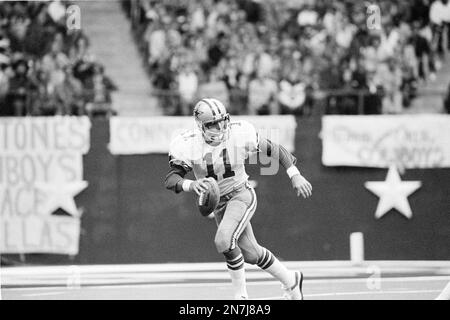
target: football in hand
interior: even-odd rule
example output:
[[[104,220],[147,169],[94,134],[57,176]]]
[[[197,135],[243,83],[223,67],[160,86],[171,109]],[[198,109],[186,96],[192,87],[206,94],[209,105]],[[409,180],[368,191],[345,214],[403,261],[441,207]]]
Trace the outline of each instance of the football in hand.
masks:
[[[200,212],[203,216],[207,216],[211,214],[215,210],[219,203],[220,199],[220,191],[219,186],[216,180],[212,178],[204,179],[204,183],[208,186],[208,190],[202,193],[198,198],[197,204]]]

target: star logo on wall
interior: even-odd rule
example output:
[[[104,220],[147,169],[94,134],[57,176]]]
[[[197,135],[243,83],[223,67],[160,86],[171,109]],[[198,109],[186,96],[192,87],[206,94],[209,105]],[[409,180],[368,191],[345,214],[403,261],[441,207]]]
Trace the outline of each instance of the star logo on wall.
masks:
[[[36,188],[40,190],[45,196],[41,204],[41,209],[44,213],[49,214],[61,208],[62,209],[74,217],[78,217],[80,215],[75,203],[74,198],[89,185],[86,181],[78,181],[76,182],[52,183],[53,184],[45,183],[36,183]]]
[[[390,210],[394,208],[403,215],[409,219],[412,218],[412,211],[408,201],[407,197],[416,191],[422,185],[420,181],[402,181],[399,174],[396,166],[392,165],[389,169],[385,181],[369,181],[365,183],[365,187],[380,198],[378,204],[375,214],[375,218],[378,219],[385,215]]]

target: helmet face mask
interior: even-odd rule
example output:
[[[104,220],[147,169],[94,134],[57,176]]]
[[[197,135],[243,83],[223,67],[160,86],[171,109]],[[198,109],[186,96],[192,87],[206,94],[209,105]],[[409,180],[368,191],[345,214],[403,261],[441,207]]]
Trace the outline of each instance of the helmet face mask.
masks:
[[[229,114],[222,118],[224,119],[215,120],[217,121],[204,122],[202,125],[202,130],[205,141],[210,142],[221,142],[225,140],[229,125]]]
[[[202,133],[204,140],[208,143],[219,143],[226,140],[228,136],[229,125],[230,117],[222,103],[215,99],[210,99],[206,98],[199,101],[194,108],[194,116],[198,126]]]

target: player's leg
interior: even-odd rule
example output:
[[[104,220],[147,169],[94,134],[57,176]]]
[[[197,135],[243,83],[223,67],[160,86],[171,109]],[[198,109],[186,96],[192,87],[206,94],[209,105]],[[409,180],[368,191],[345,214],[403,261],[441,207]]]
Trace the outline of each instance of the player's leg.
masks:
[[[450,300],[450,281],[436,299],[437,300]]]
[[[258,265],[259,267],[267,272],[282,283],[282,287],[288,296],[287,298],[295,300],[302,300],[303,296],[301,291],[302,279],[303,275],[297,271],[293,271],[289,270],[266,248],[259,245],[254,235],[251,223],[249,223],[240,238],[238,244],[241,249],[244,256],[245,262]]]
[[[244,258],[240,248],[237,244],[237,240],[245,229],[256,207],[256,196],[248,190],[246,190],[235,197],[228,202],[222,217],[216,217],[216,221],[219,221],[218,228],[215,239],[215,244],[218,252],[224,254],[226,260],[229,273],[231,277],[235,298],[240,299],[248,297],[246,286],[244,262]]]

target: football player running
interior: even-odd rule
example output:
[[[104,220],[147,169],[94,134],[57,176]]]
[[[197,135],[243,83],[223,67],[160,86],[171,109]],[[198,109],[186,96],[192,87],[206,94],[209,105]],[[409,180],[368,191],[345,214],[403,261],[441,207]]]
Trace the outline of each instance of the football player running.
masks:
[[[296,158],[283,147],[259,136],[253,126],[249,122],[243,121],[230,122],[230,117],[224,105],[216,99],[206,98],[199,101],[194,108],[194,116],[198,127],[175,137],[170,145],[169,158],[170,168],[165,180],[165,187],[176,192],[193,192],[199,195],[208,189],[203,179],[212,177],[217,181],[220,189],[220,201],[214,212],[217,228],[214,241],[217,251],[224,255],[232,282],[235,299],[248,299],[245,274],[244,262],[258,266],[280,281],[285,292],[284,297],[290,300],[303,300],[302,286],[303,276],[301,272],[288,270],[268,249],[260,245],[255,238],[250,221],[256,209],[257,200],[254,189],[249,185],[244,162],[251,154],[260,153],[281,164],[286,170],[297,196],[310,197],[312,193],[312,186],[301,174],[296,165]],[[186,174],[193,170],[196,181],[185,179]]]

